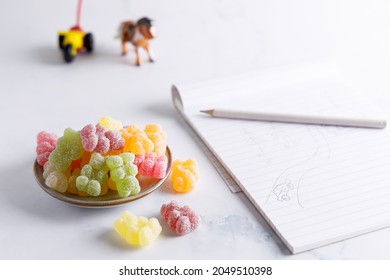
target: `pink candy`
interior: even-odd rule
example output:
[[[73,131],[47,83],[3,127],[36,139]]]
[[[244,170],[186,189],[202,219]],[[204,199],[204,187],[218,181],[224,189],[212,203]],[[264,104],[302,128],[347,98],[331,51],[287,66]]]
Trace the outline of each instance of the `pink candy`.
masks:
[[[171,228],[179,235],[184,235],[189,233],[195,230],[199,226],[200,222],[200,217],[191,209],[187,206],[182,207],[175,201],[173,201],[168,204],[163,204],[160,211],[162,217],[167,224]]]
[[[38,164],[42,166],[47,162],[51,152],[55,149],[57,140],[58,137],[54,134],[49,133],[44,131],[41,131],[37,136],[37,145],[36,149],[37,159]]]
[[[156,154],[152,153],[148,153],[144,154],[136,155],[136,157],[134,161],[134,164],[136,164],[138,168],[138,173],[143,176],[148,176],[160,179],[165,177],[168,163],[167,157],[165,155],[156,157]]]
[[[121,136],[120,132],[115,130],[111,130],[107,131],[105,127],[98,124],[96,126],[89,124],[84,127],[80,132],[83,147],[86,151],[90,152],[94,151],[102,154],[106,153],[110,150],[121,150],[124,146],[124,140]]]

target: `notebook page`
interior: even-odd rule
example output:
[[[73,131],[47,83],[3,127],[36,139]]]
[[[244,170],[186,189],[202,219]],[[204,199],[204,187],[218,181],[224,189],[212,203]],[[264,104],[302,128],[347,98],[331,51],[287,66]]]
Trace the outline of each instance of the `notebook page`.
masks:
[[[242,109],[277,112],[339,116],[374,116],[378,111],[336,79],[316,79],[309,81],[291,79],[287,81],[257,78],[253,76],[246,80],[242,78],[179,89],[183,100],[186,115],[203,138],[212,148],[249,198],[293,253],[299,252],[381,228],[390,226],[390,137],[387,129],[383,130],[264,122],[211,118],[200,114],[199,110],[213,108]]]

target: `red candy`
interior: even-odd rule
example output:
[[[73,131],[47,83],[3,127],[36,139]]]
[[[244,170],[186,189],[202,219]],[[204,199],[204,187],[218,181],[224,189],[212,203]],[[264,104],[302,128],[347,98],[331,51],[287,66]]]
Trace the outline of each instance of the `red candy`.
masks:
[[[44,131],[41,131],[37,136],[37,145],[36,149],[37,159],[38,164],[42,166],[47,162],[50,155],[53,150],[55,149],[57,140],[58,137],[54,134],[49,133]]]
[[[120,131],[112,130],[108,131],[105,127],[98,124],[96,126],[89,124],[84,127],[80,132],[80,135],[82,140],[82,144],[84,149],[89,152],[93,152],[93,151],[104,154],[111,150],[121,150],[124,146],[124,140],[121,136]]]
[[[192,209],[187,206],[182,207],[175,201],[173,201],[168,204],[163,204],[160,211],[162,217],[167,224],[171,228],[179,235],[184,235],[189,233],[195,230],[199,226],[200,222],[200,218]]]
[[[156,154],[152,153],[145,153],[147,154],[142,154],[136,155],[134,162],[134,164],[136,164],[138,168],[138,173],[143,176],[148,176],[160,179],[165,177],[168,163],[167,157],[165,155],[156,157]]]

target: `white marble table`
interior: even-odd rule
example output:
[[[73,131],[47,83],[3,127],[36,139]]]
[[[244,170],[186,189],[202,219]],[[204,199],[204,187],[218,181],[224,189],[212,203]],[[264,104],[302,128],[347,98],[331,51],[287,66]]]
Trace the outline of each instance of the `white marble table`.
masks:
[[[390,107],[390,99],[388,78],[390,73],[390,4],[386,1],[298,1],[212,0],[186,1],[174,0],[124,1],[84,0],[82,27],[93,32],[96,39],[96,52],[92,55],[79,55],[71,65],[65,64],[57,47],[57,31],[74,25],[76,1],[23,0],[19,1],[1,1],[0,6],[0,110],[1,128],[0,173],[3,180],[0,186],[0,259],[386,259],[390,258],[390,228],[368,234],[292,256],[260,215],[242,194],[231,193],[194,140],[188,128],[178,117],[171,104],[170,87],[172,83],[183,83],[324,57],[338,61],[347,80],[355,90],[365,92],[385,111]],[[79,128],[105,115],[142,126],[148,123],[159,123],[165,128],[175,158],[185,159],[191,157],[198,160],[201,170],[201,177],[196,189],[188,194],[178,195],[172,191],[169,182],[148,197],[118,207],[105,209],[86,209],[65,204],[50,197],[39,188],[34,179],[32,168],[35,155],[35,138],[38,131],[45,130],[61,134],[66,127]],[[135,249],[125,245],[113,230],[112,223],[125,209],[148,217],[157,216],[161,205],[172,200],[189,205],[201,214],[202,224],[198,230],[188,236],[176,237],[164,225],[162,234],[153,246],[143,249]],[[154,64],[145,63],[139,68],[134,66],[132,54],[121,58],[119,41],[113,39],[120,21],[127,18],[137,18],[145,15],[154,18],[158,29],[158,37],[151,43],[158,58]]]

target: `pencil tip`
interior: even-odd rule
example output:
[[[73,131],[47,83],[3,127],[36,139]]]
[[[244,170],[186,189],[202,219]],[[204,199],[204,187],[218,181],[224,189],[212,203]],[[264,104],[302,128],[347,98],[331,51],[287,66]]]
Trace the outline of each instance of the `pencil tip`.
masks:
[[[207,114],[212,115],[212,114],[214,110],[210,109],[208,110],[200,110],[201,113],[203,113]]]

